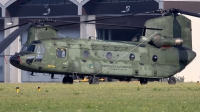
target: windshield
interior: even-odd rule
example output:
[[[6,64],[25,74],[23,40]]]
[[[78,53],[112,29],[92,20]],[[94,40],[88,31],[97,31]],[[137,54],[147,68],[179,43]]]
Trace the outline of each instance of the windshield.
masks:
[[[24,45],[21,50],[21,52],[25,51],[30,52],[34,52],[35,50],[35,45]]]

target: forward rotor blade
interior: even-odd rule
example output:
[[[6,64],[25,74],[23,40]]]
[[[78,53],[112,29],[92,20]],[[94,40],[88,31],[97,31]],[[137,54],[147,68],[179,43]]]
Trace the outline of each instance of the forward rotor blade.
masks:
[[[73,25],[78,24],[80,24],[80,22],[78,23],[71,23],[59,25],[53,26],[56,27],[60,27]]]
[[[0,43],[0,53],[2,53],[15,39],[22,33],[31,26],[31,24],[27,24],[23,26],[13,32],[2,41]]]
[[[21,26],[29,23],[26,22],[21,24],[15,25],[14,25],[10,27],[3,29],[0,30],[1,31],[2,31],[12,28],[19,26]]]
[[[9,56],[13,56],[11,55],[0,55],[0,57]]]
[[[122,25],[112,24],[98,23],[85,23],[88,24],[92,24],[103,25],[112,26],[123,27],[128,28],[139,29],[143,29],[156,30],[162,30],[164,29],[154,28],[149,28],[138,26],[134,26]]]
[[[67,21],[63,21],[57,20],[60,22],[66,22],[70,24],[82,24],[80,23],[91,24],[101,25],[112,26],[123,27],[128,28],[139,29],[143,29],[156,30],[162,30],[164,29],[154,28],[148,28],[141,26],[143,27],[139,26],[135,26],[123,25],[111,24],[101,23],[97,23],[85,22],[81,22]],[[53,27],[58,27],[59,26],[60,28],[61,25],[55,26]]]
[[[140,13],[134,13],[122,15],[118,16],[106,17],[92,20],[81,21],[84,22],[90,22],[103,20],[115,18],[125,17],[130,16],[141,14],[146,13],[147,12],[144,12]]]
[[[139,13],[134,13],[128,14],[117,16],[107,17],[96,19],[91,20],[81,21],[82,22],[90,22],[104,20],[108,19],[117,18],[124,17],[137,15],[141,14],[145,14],[147,12],[143,12]],[[80,23],[68,23],[70,24],[66,24],[54,26],[55,27],[69,26],[71,25],[78,24]]]

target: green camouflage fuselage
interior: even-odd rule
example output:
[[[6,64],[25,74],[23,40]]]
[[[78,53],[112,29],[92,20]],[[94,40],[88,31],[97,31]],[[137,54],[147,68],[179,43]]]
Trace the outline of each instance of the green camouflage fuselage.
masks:
[[[158,78],[167,77],[171,76],[175,74],[184,68],[194,57],[189,58],[187,63],[180,63],[180,59],[181,55],[179,48],[173,47],[161,48],[159,49],[153,46],[146,44],[140,44],[136,42],[113,42],[97,40],[85,39],[59,38],[53,39],[40,40],[41,42],[40,44],[36,44],[34,52],[23,56],[20,56],[21,62],[19,65],[15,66],[21,69],[23,69],[28,71],[32,71],[44,73],[67,74],[77,73],[83,75],[94,75],[111,76],[118,77],[116,76],[131,77],[137,77]],[[41,62],[34,61],[37,54],[37,46],[43,46],[46,51],[42,54],[43,56]],[[57,48],[66,49],[66,57],[62,58],[57,57],[56,53]],[[30,57],[34,57],[31,64],[25,61]],[[135,54],[135,60],[130,60],[130,54]],[[112,53],[112,58],[110,59],[107,58],[107,54],[108,52]],[[89,56],[85,57],[84,55],[84,51],[89,51]],[[155,54],[157,56],[157,60],[155,63],[152,59]],[[185,50],[186,53],[189,50]]]
[[[150,78],[158,78],[169,77],[184,69],[196,56],[196,53],[192,51],[192,47],[191,20],[181,15],[177,15],[175,16],[165,16],[152,19],[146,21],[145,26],[148,27],[160,28],[164,29],[160,31],[154,30],[146,30],[145,36],[140,36],[138,41],[129,41],[125,42],[121,41],[107,41],[87,39],[83,39],[77,38],[78,39],[68,38],[59,38],[57,30],[50,26],[45,25],[43,26],[34,26],[29,29],[28,39],[21,51],[10,58],[11,64],[18,68],[28,71],[35,72],[55,74],[65,74],[70,75],[74,73],[80,75],[94,75],[116,77],[127,77]]]

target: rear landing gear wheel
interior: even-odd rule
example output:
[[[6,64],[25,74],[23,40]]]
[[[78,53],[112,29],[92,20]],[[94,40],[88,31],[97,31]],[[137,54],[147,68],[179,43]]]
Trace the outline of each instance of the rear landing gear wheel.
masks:
[[[99,78],[97,77],[93,77],[89,78],[89,84],[99,84]]]
[[[176,78],[174,77],[169,77],[168,84],[176,84]]]
[[[73,84],[73,78],[68,76],[65,76],[62,81],[63,84]]]
[[[143,78],[140,79],[140,84],[143,85],[148,83],[147,79]]]

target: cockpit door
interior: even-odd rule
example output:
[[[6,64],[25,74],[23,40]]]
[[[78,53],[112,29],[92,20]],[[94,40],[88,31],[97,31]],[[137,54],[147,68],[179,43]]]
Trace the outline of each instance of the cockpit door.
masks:
[[[37,67],[38,67],[39,70],[44,70],[45,69],[47,64],[48,64],[48,60],[50,60],[47,58],[50,58],[45,56],[46,54],[45,53],[45,49],[43,45],[41,44],[36,44],[35,57],[33,64],[34,65]],[[54,64],[51,62],[50,62],[50,63]]]
[[[49,46],[45,46],[45,52],[43,56],[42,63],[47,67],[48,71],[53,71],[54,72],[56,68],[56,56],[55,58],[56,54],[55,49],[53,45]]]
[[[43,59],[45,50],[43,46],[42,45],[38,45],[37,48],[36,57],[35,58],[35,62],[41,62]]]

